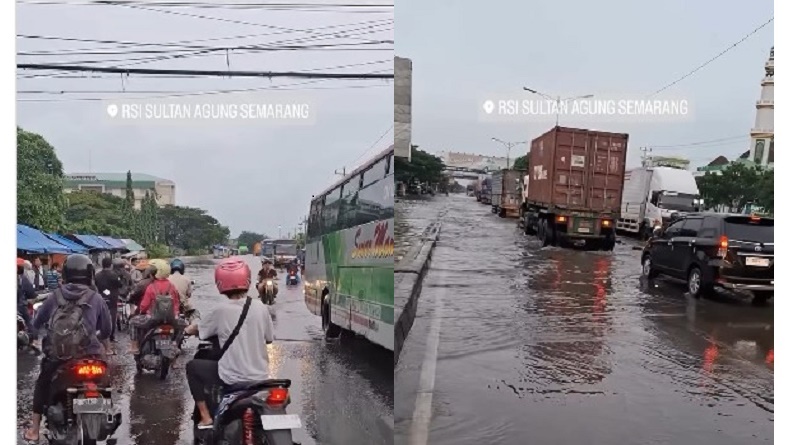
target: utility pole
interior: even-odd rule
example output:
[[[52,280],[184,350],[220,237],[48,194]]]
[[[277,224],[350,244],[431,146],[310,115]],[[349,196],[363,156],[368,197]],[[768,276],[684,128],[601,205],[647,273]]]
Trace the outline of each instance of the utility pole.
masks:
[[[507,165],[506,169],[509,169],[510,165],[510,151],[512,147],[522,144],[526,144],[527,142],[526,141],[516,142],[509,142],[503,141],[497,138],[493,137],[492,140],[500,143],[506,146],[507,148]]]
[[[643,168],[648,166],[648,160],[650,159],[650,155],[647,153],[652,153],[652,148],[648,147],[642,147],[641,146],[640,151],[642,151],[641,160]]]

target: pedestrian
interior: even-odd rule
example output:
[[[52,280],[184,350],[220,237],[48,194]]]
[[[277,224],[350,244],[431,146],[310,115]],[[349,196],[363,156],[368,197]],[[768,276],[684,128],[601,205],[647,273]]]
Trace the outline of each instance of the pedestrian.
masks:
[[[32,322],[28,308],[27,301],[36,297],[32,284],[25,275],[24,264],[25,260],[17,257],[17,274],[18,278],[17,299],[17,308],[18,314],[23,318],[31,340],[35,340],[36,336],[36,330],[33,329]]]
[[[145,269],[145,267],[141,267],[139,258],[135,257],[131,260],[132,269],[130,273],[132,281],[135,285],[140,282],[143,278],[143,272]]]
[[[33,263],[33,280],[34,290],[38,291],[47,289],[45,274],[44,270],[42,266],[42,261],[40,257],[35,257]]]
[[[60,263],[54,262],[47,272],[46,275],[46,285],[49,290],[53,290],[57,288],[61,283]]]
[[[115,330],[119,292],[123,285],[121,278],[112,268],[112,258],[106,257],[102,259],[102,270],[95,275],[95,282],[97,290],[104,300],[107,305],[113,323],[109,339],[110,342],[115,342]],[[108,353],[113,355],[114,351],[108,346]]]

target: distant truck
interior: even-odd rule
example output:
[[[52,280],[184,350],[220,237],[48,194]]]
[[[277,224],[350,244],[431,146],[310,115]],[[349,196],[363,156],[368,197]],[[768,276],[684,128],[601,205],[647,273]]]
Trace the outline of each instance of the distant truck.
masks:
[[[628,139],[628,134],[603,132],[557,126],[532,141],[529,153],[530,169],[526,198],[521,208],[522,225],[526,234],[538,236],[544,246],[552,245],[583,244],[585,248],[600,250],[613,250],[616,242],[615,223],[620,214]]]
[[[521,198],[520,194],[522,177],[527,171],[512,169],[498,171],[493,173],[491,182],[492,186],[491,191],[492,212],[502,217],[507,217],[518,218],[520,213]]]
[[[617,223],[618,231],[638,236],[643,239],[649,238],[657,227],[667,226],[674,214],[682,216],[688,213],[700,211],[704,203],[700,197],[696,181],[691,171],[669,167],[658,166],[634,168],[625,172],[623,195],[621,207],[621,216]]]
[[[490,175],[485,175],[481,182],[480,202],[487,205],[491,205],[492,179]]]

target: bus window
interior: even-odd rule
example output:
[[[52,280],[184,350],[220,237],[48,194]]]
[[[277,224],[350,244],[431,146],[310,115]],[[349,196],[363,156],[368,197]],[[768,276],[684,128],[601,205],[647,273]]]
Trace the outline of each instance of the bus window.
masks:
[[[322,229],[323,233],[331,232],[337,230],[339,226],[338,220],[340,205],[341,187],[339,186],[327,194],[325,198],[325,202],[322,211]]]
[[[370,167],[364,174],[364,183],[363,187],[367,186],[373,183],[382,179],[386,176],[387,164],[387,159],[383,158]]]

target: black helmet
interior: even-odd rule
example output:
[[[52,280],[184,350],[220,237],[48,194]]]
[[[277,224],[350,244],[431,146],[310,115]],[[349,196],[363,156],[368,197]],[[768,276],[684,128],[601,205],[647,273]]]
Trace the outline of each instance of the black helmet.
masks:
[[[127,264],[125,260],[121,258],[117,258],[113,259],[112,264],[113,268],[118,269],[124,268]]]
[[[73,254],[68,256],[63,265],[63,272],[62,270],[63,281],[68,284],[82,284],[88,286],[93,285],[95,273],[95,268],[91,260],[88,256],[80,254]]]
[[[170,262],[171,273],[179,272],[183,275],[185,272],[185,264],[179,259],[175,259]]]

